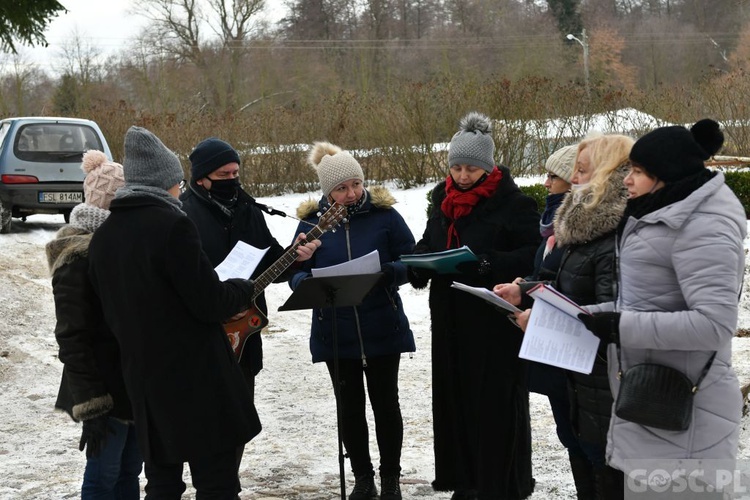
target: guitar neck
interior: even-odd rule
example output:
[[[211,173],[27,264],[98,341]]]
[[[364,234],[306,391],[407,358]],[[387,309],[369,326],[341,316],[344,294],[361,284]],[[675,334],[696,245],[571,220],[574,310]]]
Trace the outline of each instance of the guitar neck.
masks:
[[[253,301],[261,294],[267,286],[274,282],[285,270],[289,268],[298,257],[297,250],[300,243],[295,243],[280,257],[254,280],[254,286]],[[307,233],[305,241],[310,242],[319,238],[325,231],[316,225],[311,231]]]

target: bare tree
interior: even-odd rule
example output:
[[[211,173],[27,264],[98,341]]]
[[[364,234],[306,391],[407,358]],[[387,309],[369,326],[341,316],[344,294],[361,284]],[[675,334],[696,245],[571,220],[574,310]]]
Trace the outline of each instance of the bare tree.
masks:
[[[151,20],[151,32],[155,40],[160,40],[162,49],[181,61],[193,63],[203,75],[213,105],[222,108],[232,108],[236,103],[236,94],[243,58],[247,53],[249,39],[255,27],[253,20],[264,8],[264,0],[139,0],[140,14]],[[202,37],[204,27],[210,30],[217,36],[211,39]]]
[[[3,76],[0,80],[0,113],[5,116],[12,115],[26,115],[39,113],[43,105],[43,100],[38,98],[38,85],[43,76],[39,70],[34,67],[22,51],[9,55],[3,55],[0,59],[0,72]]]

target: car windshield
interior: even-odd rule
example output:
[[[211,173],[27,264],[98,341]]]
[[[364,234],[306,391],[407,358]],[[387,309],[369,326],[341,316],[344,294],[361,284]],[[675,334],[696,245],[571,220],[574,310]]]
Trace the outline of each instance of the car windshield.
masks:
[[[102,150],[102,145],[95,130],[89,126],[83,124],[61,123],[34,123],[21,126],[15,137],[14,150],[15,156],[22,160],[40,162],[68,162],[72,163],[81,162],[83,152],[90,149]]]

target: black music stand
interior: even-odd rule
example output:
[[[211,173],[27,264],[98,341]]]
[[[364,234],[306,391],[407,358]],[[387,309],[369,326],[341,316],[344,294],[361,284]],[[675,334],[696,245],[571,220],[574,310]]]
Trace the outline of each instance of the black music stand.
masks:
[[[341,500],[346,500],[346,493],[343,445],[341,434],[341,418],[339,400],[339,365],[337,335],[336,307],[358,306],[365,296],[376,284],[382,278],[383,273],[364,274],[322,277],[313,277],[303,280],[284,304],[279,307],[280,311],[321,308],[332,307],[332,333],[334,360],[334,388],[336,403],[339,471],[340,476]]]

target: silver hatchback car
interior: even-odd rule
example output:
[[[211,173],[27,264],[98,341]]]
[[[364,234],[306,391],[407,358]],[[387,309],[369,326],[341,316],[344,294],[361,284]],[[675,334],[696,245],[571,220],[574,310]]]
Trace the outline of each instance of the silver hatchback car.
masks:
[[[34,214],[63,214],[67,223],[71,209],[83,200],[83,190],[82,185],[85,175],[81,168],[82,155],[86,150],[95,149],[104,152],[111,160],[111,153],[101,130],[94,121],[84,119],[44,117],[19,117],[0,120],[0,233],[10,233],[12,217],[21,218]]]

